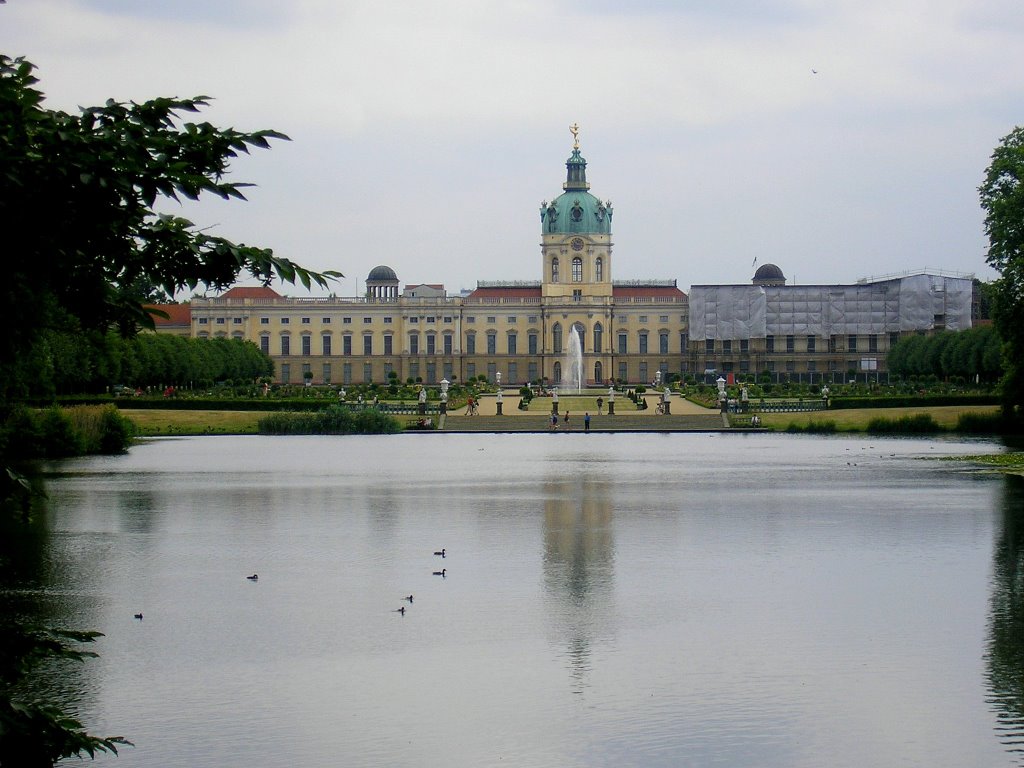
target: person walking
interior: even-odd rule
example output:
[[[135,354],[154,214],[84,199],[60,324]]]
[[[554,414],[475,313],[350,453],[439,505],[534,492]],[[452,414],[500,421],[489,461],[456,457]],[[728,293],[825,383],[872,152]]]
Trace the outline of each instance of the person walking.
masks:
[[[550,417],[550,431],[557,431],[558,419],[557,413],[553,412]]]
[[[590,426],[591,418],[588,411],[585,413],[584,422],[585,432],[590,432]]]
[[[564,413],[564,417],[563,421],[564,425],[567,430],[569,429],[569,414],[568,410]]]
[[[597,409],[598,415],[602,415],[603,402],[604,402],[602,397],[598,397],[596,402],[597,404]]]

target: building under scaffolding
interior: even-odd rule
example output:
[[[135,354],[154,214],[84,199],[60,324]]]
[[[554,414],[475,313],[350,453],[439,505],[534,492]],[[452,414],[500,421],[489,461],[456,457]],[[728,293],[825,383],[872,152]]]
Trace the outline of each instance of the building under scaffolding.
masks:
[[[772,379],[837,382],[849,379],[887,380],[885,361],[889,349],[903,335],[970,329],[973,285],[971,276],[923,273],[861,281],[852,285],[787,285],[781,269],[769,263],[758,270],[751,285],[694,285],[689,293],[689,369],[712,379],[723,374],[771,373]]]

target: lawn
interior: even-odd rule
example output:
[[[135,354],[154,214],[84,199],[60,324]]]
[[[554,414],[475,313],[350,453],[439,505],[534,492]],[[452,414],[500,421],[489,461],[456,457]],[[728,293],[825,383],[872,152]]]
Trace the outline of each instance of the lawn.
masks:
[[[259,420],[270,414],[265,411],[171,410],[147,409],[122,409],[121,413],[135,424],[139,435],[149,437],[162,436],[209,435],[218,434],[258,434],[257,427]],[[395,416],[403,425],[416,419],[412,416]]]
[[[267,412],[247,411],[129,409],[122,409],[121,413],[135,424],[140,436],[200,435],[209,434],[256,434],[258,420]]]
[[[923,413],[930,414],[939,425],[948,428],[955,427],[961,414],[967,413],[988,414],[999,412],[998,406],[927,406],[919,407],[848,409],[795,413],[769,413],[761,414],[762,426],[770,429],[783,430],[790,424],[802,426],[811,421],[820,422],[834,421],[838,431],[863,431],[872,419],[880,417],[894,420],[904,416],[911,416]],[[748,418],[734,420],[733,423],[738,426]]]

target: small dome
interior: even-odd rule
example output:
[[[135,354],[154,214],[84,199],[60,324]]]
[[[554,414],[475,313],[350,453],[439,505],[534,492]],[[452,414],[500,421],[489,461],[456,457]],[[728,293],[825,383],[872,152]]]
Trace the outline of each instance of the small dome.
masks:
[[[781,269],[776,264],[767,263],[757,269],[752,281],[754,284],[767,285],[785,285],[786,279]]]
[[[370,272],[367,278],[367,281],[397,281],[398,279],[394,270],[388,266],[381,265],[373,268]]]

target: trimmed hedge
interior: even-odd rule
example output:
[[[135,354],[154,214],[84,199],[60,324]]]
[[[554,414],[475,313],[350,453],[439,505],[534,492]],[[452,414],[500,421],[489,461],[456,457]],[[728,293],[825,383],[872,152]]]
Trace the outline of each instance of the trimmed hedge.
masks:
[[[850,396],[830,398],[830,409],[894,408],[899,407],[915,407],[973,405],[1000,405],[1000,400],[996,394],[949,394],[945,395],[924,396],[918,395],[873,397],[867,396]]]
[[[122,409],[157,410],[265,411],[270,412],[282,411],[295,412],[319,411],[338,406],[336,402],[327,400],[290,399],[213,399],[170,398],[124,397],[119,398],[95,397],[61,398],[59,402],[62,406],[112,404]],[[373,408],[371,406],[352,403],[344,406],[353,410]]]

